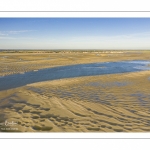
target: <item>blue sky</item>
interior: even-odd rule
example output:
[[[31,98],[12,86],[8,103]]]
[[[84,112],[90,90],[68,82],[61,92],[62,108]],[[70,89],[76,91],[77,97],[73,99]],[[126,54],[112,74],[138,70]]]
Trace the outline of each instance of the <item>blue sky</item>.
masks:
[[[150,49],[150,18],[0,18],[0,49]]]

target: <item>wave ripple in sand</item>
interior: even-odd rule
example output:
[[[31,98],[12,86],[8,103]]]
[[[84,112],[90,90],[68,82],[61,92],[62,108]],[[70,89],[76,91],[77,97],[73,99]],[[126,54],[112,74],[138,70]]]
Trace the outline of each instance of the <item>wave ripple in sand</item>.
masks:
[[[134,73],[119,74],[100,76],[65,79],[38,83],[11,90],[0,92],[0,97],[1,101],[0,108],[0,121],[1,123],[7,120],[12,120],[18,122],[17,127],[18,131],[25,132],[94,132],[145,132],[150,131],[150,115],[149,111],[150,105],[150,95],[149,93],[150,85],[146,83],[149,82],[150,71],[142,71],[144,72]]]

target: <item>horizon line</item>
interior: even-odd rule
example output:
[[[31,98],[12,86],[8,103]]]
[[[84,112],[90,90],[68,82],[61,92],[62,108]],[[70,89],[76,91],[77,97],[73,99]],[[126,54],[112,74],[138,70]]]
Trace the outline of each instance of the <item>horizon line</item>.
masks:
[[[0,49],[0,51],[5,50],[98,50],[102,51],[107,50],[150,50],[150,49],[34,49],[30,48],[32,49]]]

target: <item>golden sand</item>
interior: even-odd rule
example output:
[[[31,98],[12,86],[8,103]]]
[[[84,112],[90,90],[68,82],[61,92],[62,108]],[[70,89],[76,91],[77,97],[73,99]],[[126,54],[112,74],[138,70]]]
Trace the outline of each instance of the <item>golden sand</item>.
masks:
[[[28,85],[10,90],[0,91],[0,131],[3,132],[74,132],[146,132],[150,131],[150,96],[149,92],[150,86],[150,71],[141,71],[143,72],[106,75],[65,79],[43,82]],[[51,53],[8,53],[0,53],[0,76],[19,73],[22,73],[30,71],[36,71],[43,68],[76,64],[126,60],[150,60],[150,54],[148,51],[144,52],[123,52],[119,53],[118,52],[110,53],[101,52],[99,53],[95,52],[85,53],[81,52],[71,53],[67,52]]]
[[[67,51],[64,53],[63,51],[58,53],[54,52],[50,53],[44,53],[40,52],[40,53],[35,52],[29,53],[30,52],[18,53],[0,53],[0,76],[9,75],[11,74],[22,73],[30,71],[36,71],[40,69],[46,68],[50,68],[52,67],[69,65],[78,64],[90,63],[101,62],[115,61],[132,60],[150,60],[150,52],[148,51],[145,52],[141,51],[135,52],[137,51],[125,52],[127,51],[115,52],[113,53],[108,51],[100,52],[74,52],[70,53]]]
[[[150,71],[141,71],[143,72],[130,73],[107,75],[84,77],[75,78],[69,79],[65,79],[43,82],[31,84],[19,88],[3,91],[0,92],[0,98],[1,102],[0,109],[0,122],[11,121],[17,122],[17,126],[13,127],[18,129],[10,131],[33,132],[146,132],[150,131],[150,96],[149,92],[150,86],[149,81],[150,75]],[[1,131],[7,131],[2,129],[6,126],[1,126]]]

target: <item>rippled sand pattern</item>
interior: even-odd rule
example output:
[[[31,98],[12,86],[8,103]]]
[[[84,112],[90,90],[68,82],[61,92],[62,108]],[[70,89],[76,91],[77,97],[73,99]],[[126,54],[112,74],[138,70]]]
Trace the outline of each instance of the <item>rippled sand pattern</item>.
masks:
[[[150,71],[144,71],[142,72],[131,73],[108,75],[96,76],[66,79],[44,82],[32,84],[22,87],[6,91],[0,92],[0,98],[1,102],[0,107],[0,122],[4,122],[6,120],[12,120],[18,122],[18,131],[25,132],[72,132],[146,132],[150,131],[150,95],[149,91],[150,87]]]

